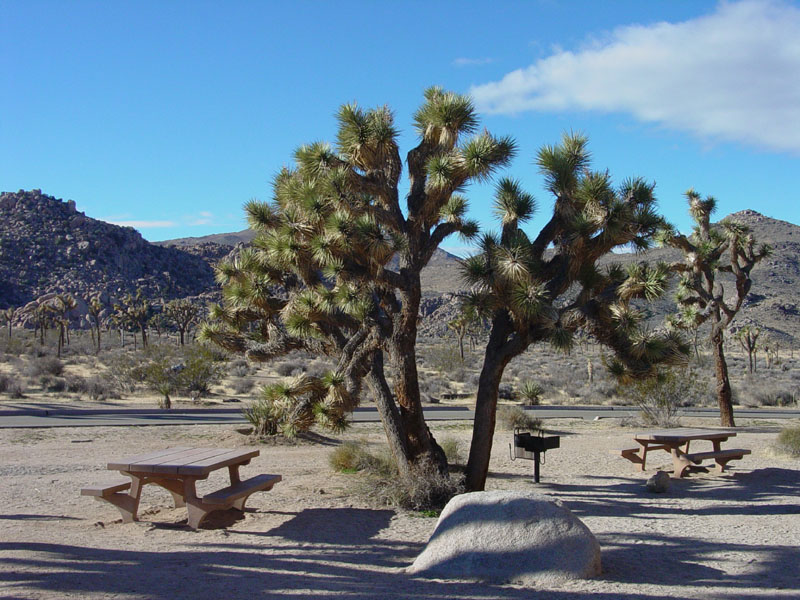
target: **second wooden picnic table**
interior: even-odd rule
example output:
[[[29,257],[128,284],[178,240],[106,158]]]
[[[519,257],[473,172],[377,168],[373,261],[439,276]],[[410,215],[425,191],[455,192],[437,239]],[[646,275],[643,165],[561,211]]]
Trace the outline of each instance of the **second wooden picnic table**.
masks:
[[[663,449],[671,453],[673,464],[673,477],[682,477],[692,467],[698,466],[704,460],[713,458],[717,472],[723,472],[728,462],[738,459],[751,452],[749,449],[722,449],[721,444],[730,438],[736,436],[736,432],[731,430],[688,428],[673,428],[675,429],[652,430],[635,434],[634,439],[640,446],[622,450],[622,455],[629,460],[640,465],[640,469],[644,472],[647,453],[651,450]],[[709,451],[690,453],[690,446],[692,441],[711,441],[713,450]]]

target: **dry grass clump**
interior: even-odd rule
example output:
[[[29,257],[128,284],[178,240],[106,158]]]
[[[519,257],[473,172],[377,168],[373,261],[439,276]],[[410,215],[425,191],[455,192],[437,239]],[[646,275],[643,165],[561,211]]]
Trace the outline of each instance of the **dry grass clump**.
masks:
[[[387,451],[372,454],[363,442],[345,442],[334,450],[329,457],[329,462],[336,471],[347,473],[361,473],[364,478],[358,487],[358,493],[378,504],[416,511],[438,511],[454,496],[464,491],[463,475],[442,474],[433,464],[425,462],[416,466],[412,474],[404,475],[400,474],[393,459]],[[443,450],[457,453],[458,445],[446,441],[442,444]]]
[[[13,399],[18,399],[23,398],[26,390],[25,382],[11,375],[5,374],[0,374],[0,393],[4,393]]]
[[[497,423],[502,429],[509,430],[519,429],[532,430],[537,430],[541,428],[541,420],[536,418],[518,406],[513,406],[503,405],[498,407],[497,412]]]
[[[800,457],[800,425],[796,426],[792,426],[782,429],[777,438],[776,446],[779,451],[792,457]]]
[[[800,385],[776,380],[773,376],[753,375],[748,377],[741,383],[734,387],[734,398],[740,405],[748,407],[758,407],[762,406],[773,407],[785,407],[797,405],[800,394]]]

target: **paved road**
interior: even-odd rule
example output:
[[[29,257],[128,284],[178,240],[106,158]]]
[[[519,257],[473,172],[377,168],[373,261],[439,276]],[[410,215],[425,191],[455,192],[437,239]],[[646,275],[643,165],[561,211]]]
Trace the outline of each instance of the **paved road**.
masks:
[[[45,406],[19,405],[0,409],[0,428],[120,426],[126,425],[141,426],[202,424],[237,424],[246,423],[239,407],[228,408],[182,409],[168,411],[153,409],[71,409],[60,406]],[[539,418],[581,418],[587,420],[633,416],[637,413],[636,408],[626,407],[559,406],[539,406],[526,409]],[[800,419],[800,409],[736,409],[735,414],[738,418],[777,419]],[[442,407],[427,407],[424,412],[427,420],[471,420],[475,413],[466,407]],[[353,422],[377,422],[379,418],[375,408],[358,408],[353,415]],[[715,408],[689,408],[678,414],[684,417],[714,417],[719,414]]]

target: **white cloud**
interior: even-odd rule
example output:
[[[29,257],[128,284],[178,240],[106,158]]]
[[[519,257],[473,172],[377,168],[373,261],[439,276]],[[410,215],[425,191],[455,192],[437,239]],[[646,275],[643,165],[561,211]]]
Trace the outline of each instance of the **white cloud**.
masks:
[[[200,211],[197,216],[187,218],[188,225],[193,226],[197,226],[208,225],[213,223],[213,213],[206,211]]]
[[[107,220],[107,222],[117,225],[131,227],[138,229],[143,228],[161,228],[172,227],[176,226],[175,222],[166,220],[162,221],[154,220],[155,221],[139,220],[124,220],[120,221],[114,220]]]
[[[720,3],[714,13],[684,22],[626,26],[615,30],[602,40],[575,51],[559,50],[527,67],[507,74],[499,81],[476,86],[470,90],[480,110],[490,113],[513,114],[530,110],[552,111],[581,110],[630,113],[639,120],[682,130],[713,141],[735,141],[773,150],[800,153],[800,10],[784,1],[747,0],[739,3]]]
[[[493,59],[488,57],[482,58],[471,58],[462,57],[454,59],[452,64],[457,67],[479,66],[489,64],[493,62]]]

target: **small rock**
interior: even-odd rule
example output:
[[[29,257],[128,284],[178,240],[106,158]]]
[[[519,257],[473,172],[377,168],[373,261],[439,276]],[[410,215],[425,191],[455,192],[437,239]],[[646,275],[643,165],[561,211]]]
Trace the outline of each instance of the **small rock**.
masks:
[[[669,490],[670,484],[670,476],[665,471],[657,471],[654,475],[647,480],[646,485],[648,491],[655,493],[663,493]]]

